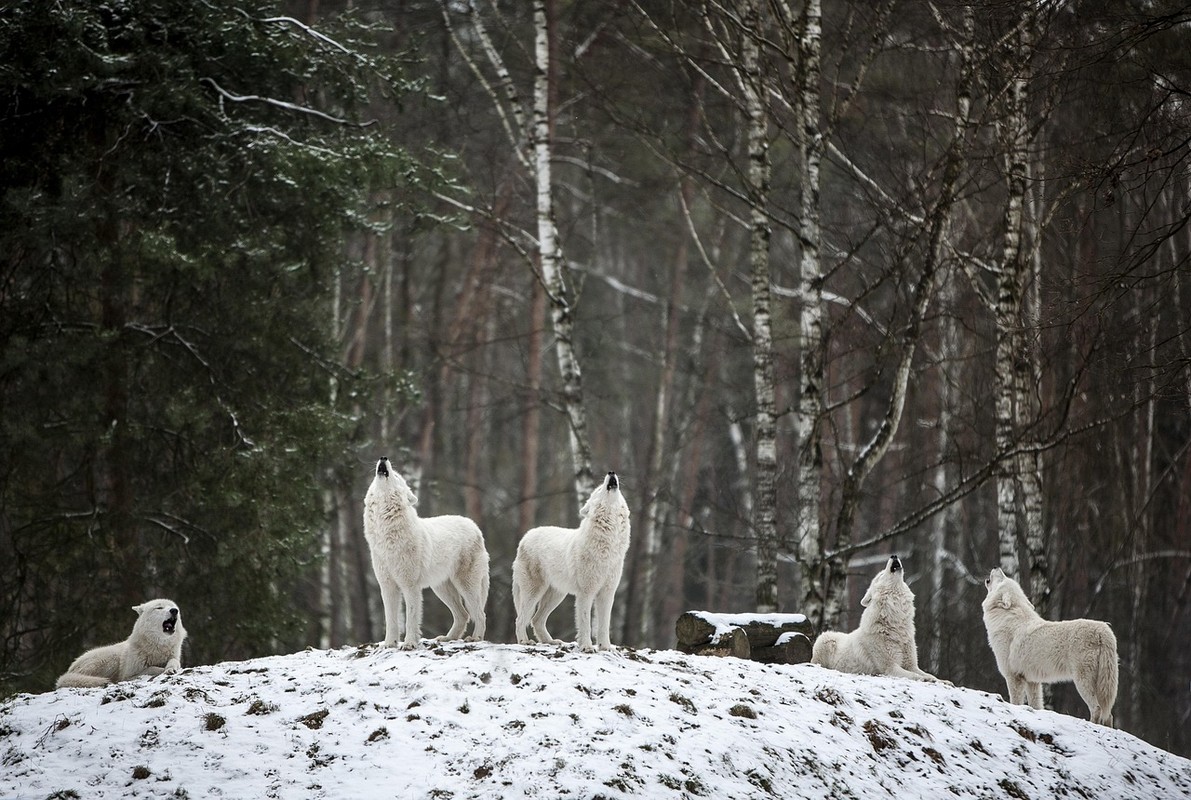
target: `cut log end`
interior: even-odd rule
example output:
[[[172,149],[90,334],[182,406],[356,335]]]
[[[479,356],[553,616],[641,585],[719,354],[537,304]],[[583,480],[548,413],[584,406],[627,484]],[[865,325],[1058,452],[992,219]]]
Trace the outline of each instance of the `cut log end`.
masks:
[[[689,611],[681,615],[675,624],[679,651],[689,654],[732,656],[764,663],[798,664],[810,661],[813,629],[803,615],[791,614],[780,615],[712,614],[707,612]]]

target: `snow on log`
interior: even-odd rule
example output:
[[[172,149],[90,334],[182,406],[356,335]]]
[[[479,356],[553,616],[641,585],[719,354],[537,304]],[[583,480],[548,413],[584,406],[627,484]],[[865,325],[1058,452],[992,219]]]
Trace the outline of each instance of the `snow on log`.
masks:
[[[701,611],[689,611],[682,614],[676,622],[677,649],[687,654],[729,655],[765,663],[804,663],[810,660],[813,631],[806,617],[800,614],[720,614]]]

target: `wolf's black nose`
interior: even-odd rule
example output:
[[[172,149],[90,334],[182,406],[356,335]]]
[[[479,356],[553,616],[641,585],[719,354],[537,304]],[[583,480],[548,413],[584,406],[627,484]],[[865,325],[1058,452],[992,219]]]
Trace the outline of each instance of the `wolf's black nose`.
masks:
[[[606,488],[610,490],[618,488],[618,479],[615,473],[611,471],[607,473],[607,477]]]
[[[179,610],[176,608],[171,608],[169,613],[171,618],[175,618],[179,615]]]
[[[389,459],[386,457],[381,457],[377,463],[376,474],[387,478],[389,474]]]
[[[892,554],[890,558],[891,566],[890,564],[891,571],[895,572],[901,570],[902,566],[899,558],[897,554]]]

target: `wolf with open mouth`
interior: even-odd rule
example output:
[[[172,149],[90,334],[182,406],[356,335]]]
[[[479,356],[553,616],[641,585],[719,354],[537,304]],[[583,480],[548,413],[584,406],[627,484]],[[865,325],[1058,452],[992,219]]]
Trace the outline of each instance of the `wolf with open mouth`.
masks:
[[[187,633],[182,624],[178,605],[169,599],[155,599],[134,607],[138,617],[129,638],[121,642],[89,650],[75,660],[56,683],[56,687],[97,687],[143,675],[154,676],[181,670],[181,650]]]

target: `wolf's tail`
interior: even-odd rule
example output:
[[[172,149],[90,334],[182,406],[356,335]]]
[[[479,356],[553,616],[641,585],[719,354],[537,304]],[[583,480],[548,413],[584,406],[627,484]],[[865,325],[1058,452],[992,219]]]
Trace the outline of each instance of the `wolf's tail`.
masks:
[[[74,687],[79,688],[92,688],[106,686],[112,682],[107,678],[76,672],[66,672],[56,680],[56,688]]]
[[[1117,696],[1119,677],[1117,646],[1115,636],[1108,625],[1104,624],[1103,628],[1098,631],[1095,654],[1094,695],[1098,707],[1092,721],[1110,727],[1114,724],[1112,710]]]

